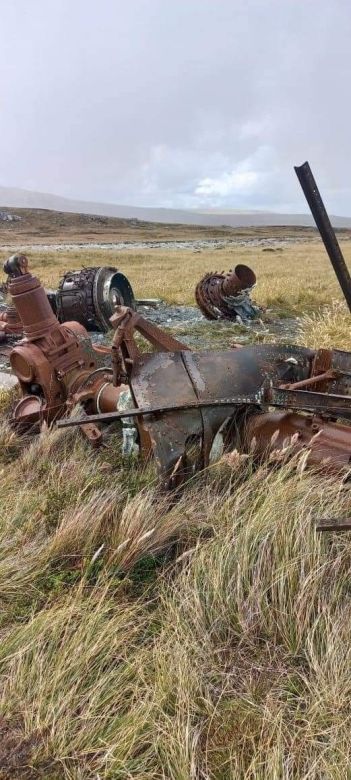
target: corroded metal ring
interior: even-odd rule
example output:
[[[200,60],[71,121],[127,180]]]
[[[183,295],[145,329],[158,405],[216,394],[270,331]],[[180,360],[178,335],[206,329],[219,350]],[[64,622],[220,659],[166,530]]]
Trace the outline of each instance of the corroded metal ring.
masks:
[[[111,328],[110,319],[117,305],[125,305],[132,309],[136,308],[133,290],[126,276],[115,268],[109,267],[96,267],[94,268],[84,268],[80,270],[67,272],[60,281],[56,297],[57,315],[60,321],[75,320],[81,323],[88,330],[95,330],[106,332]]]

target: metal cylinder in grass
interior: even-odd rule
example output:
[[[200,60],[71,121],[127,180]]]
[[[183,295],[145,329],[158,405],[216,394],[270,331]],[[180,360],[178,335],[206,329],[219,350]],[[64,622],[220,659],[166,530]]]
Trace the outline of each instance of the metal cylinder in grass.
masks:
[[[109,267],[94,267],[67,272],[60,281],[56,297],[57,316],[61,322],[73,320],[81,323],[87,330],[107,332],[111,327],[110,319],[117,305],[124,305],[133,309],[137,308],[132,287],[126,276],[115,268]]]
[[[240,316],[243,320],[254,318],[257,314],[257,308],[252,305],[249,295],[256,282],[256,277],[254,273],[248,266],[240,264],[232,271],[227,274],[215,272],[207,273],[198,283],[195,290],[195,295],[198,306],[206,318],[210,320],[226,319],[235,321]]]

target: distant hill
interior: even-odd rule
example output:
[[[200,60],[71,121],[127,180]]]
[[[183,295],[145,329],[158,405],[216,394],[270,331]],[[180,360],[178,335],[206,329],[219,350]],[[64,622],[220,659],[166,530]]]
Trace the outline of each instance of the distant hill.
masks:
[[[36,192],[18,188],[4,187],[0,186],[0,207],[40,209],[46,209],[63,212],[100,215],[125,219],[136,219],[156,223],[195,225],[218,227],[219,226],[237,227],[282,226],[310,226],[315,224],[310,214],[287,214],[259,211],[218,210],[214,209],[204,210],[183,210],[167,208],[149,207],[141,207],[75,200],[47,193]],[[334,227],[351,228],[351,217],[330,216]]]

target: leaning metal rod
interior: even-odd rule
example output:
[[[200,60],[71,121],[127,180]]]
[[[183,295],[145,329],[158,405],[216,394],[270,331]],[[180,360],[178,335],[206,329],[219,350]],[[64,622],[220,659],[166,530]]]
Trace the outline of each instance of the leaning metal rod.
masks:
[[[302,165],[294,168],[316,224],[321,236],[348,306],[351,312],[351,278],[338,242],[320,194],[308,162],[306,162]]]

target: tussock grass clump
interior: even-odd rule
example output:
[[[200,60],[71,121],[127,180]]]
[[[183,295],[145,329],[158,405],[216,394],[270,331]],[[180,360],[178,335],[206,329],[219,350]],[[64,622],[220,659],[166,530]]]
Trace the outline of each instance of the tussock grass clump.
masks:
[[[120,441],[111,440],[98,459],[78,434],[44,429],[38,437],[28,441],[18,439],[4,423],[5,438],[4,451],[13,449],[12,435],[20,454],[16,460],[4,466],[0,474],[0,490],[2,498],[2,512],[0,520],[0,601],[7,606],[0,616],[0,625],[6,623],[9,617],[32,608],[34,599],[37,608],[48,598],[55,597],[57,593],[86,576],[93,580],[104,567],[111,569],[116,577],[124,577],[126,572],[147,556],[154,557],[181,536],[190,536],[196,530],[199,520],[197,514],[187,508],[184,499],[173,506],[158,495],[157,488],[150,483],[151,465],[143,469],[135,463],[119,469]],[[144,485],[147,474],[150,487]]]
[[[175,505],[159,495],[156,485],[145,487],[145,472],[134,465],[132,481],[129,467],[119,460],[116,439],[112,436],[106,450],[93,454],[76,432],[46,431],[26,445],[0,476],[3,508],[0,530],[1,635],[0,660],[0,776],[85,780],[186,778],[301,778],[346,777],[350,761],[350,645],[350,537],[315,534],[315,519],[324,514],[338,515],[349,512],[349,488],[343,483],[303,470],[303,460],[253,469],[250,457],[228,457],[194,480]]]
[[[18,627],[8,635],[0,650],[1,662],[6,669],[1,704],[4,718],[11,724],[21,714],[22,734],[35,733],[35,740],[30,759],[44,777],[96,777],[96,772],[102,770],[106,776],[126,776],[137,764],[141,774],[150,768],[152,709],[152,696],[143,679],[143,665],[147,648],[146,609],[142,615],[140,607],[129,603],[123,595],[102,584],[89,591],[82,586],[75,587],[71,593],[31,618],[25,625]]]
[[[300,344],[305,344],[312,348],[335,348],[347,350],[351,350],[350,314],[345,302],[334,300],[331,304],[322,308],[322,310],[310,314],[306,314],[300,319],[299,340]]]
[[[329,505],[340,511],[346,507],[345,498],[332,482],[323,480],[318,489],[314,476],[298,476],[286,465],[276,474],[256,473],[223,502],[223,530],[206,544],[198,547],[188,564],[170,586],[164,599],[164,608],[169,620],[164,624],[165,658],[158,653],[160,686],[163,691],[168,685],[163,712],[168,727],[162,726],[162,755],[171,777],[200,777],[213,778],[338,777],[347,776],[350,754],[347,730],[350,726],[349,679],[350,647],[346,639],[350,626],[349,584],[351,540],[320,539],[314,531],[314,518]]]

